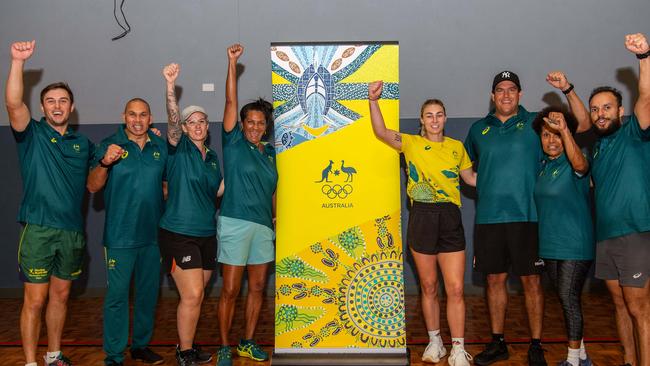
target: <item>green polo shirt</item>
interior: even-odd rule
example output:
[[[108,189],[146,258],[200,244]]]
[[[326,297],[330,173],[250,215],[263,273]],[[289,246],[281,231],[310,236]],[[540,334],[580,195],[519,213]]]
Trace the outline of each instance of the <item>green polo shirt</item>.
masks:
[[[104,189],[104,197],[106,208],[106,215],[104,229],[104,245],[108,248],[124,249],[140,247],[157,244],[157,228],[164,209],[162,186],[163,177],[167,156],[167,146],[165,141],[152,133],[148,131],[148,140],[142,149],[134,142],[128,139],[124,126],[120,126],[115,134],[103,140],[96,150],[92,167],[96,167],[104,156],[110,144],[117,144],[125,150],[122,158],[112,165],[108,172],[108,177]]]
[[[55,130],[43,118],[39,121],[31,119],[26,129],[22,132],[12,131],[18,147],[18,153],[23,183],[23,196],[18,215],[18,221],[33,224],[66,230],[83,232],[83,219],[81,209],[82,203],[86,189],[86,180],[90,160],[95,146],[84,136],[75,132],[69,126],[63,136]]]
[[[164,214],[160,222],[160,228],[179,234],[198,237],[207,237],[216,235],[216,203],[217,193],[222,177],[217,153],[204,146],[206,157],[204,161],[201,152],[197,147],[184,133],[176,147],[168,145],[169,153],[167,164],[168,197]]]
[[[240,127],[236,126],[229,132],[222,131],[224,161],[225,191],[221,207],[220,215],[254,222],[273,229],[273,223],[272,198],[275,191],[278,177],[275,162],[275,151],[271,143],[266,143],[262,152],[245,138]]]
[[[619,130],[609,136],[600,138],[594,149],[592,174],[595,186],[596,222],[597,241],[601,241],[611,238],[629,234],[650,231],[650,143],[650,129],[641,130],[636,116],[632,115],[627,122],[622,125]]]
[[[539,254],[541,258],[559,260],[592,260],[595,254],[593,226],[589,201],[590,177],[588,173],[582,176],[575,173],[564,153],[555,159],[545,158],[535,186],[534,195],[539,221]]]
[[[536,115],[519,106],[517,114],[503,123],[492,113],[472,125],[465,142],[465,146],[470,158],[477,166],[477,189],[478,197],[476,211],[476,224],[484,224],[519,222],[537,222],[537,214],[533,196],[533,191],[543,155],[539,137],[532,128],[532,123]]]

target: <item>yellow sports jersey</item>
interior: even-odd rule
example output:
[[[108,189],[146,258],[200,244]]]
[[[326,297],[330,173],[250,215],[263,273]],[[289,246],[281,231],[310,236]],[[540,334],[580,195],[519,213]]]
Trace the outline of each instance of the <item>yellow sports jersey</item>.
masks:
[[[471,168],[472,164],[462,143],[449,137],[444,137],[444,142],[434,142],[418,135],[402,134],[402,152],[405,156],[408,176],[407,193],[411,200],[415,201],[432,203],[439,202],[451,202],[460,207],[459,176],[461,170]]]

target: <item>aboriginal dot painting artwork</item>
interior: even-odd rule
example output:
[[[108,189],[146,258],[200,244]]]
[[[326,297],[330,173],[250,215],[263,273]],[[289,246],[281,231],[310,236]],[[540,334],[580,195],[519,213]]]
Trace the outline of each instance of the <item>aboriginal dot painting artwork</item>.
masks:
[[[317,349],[338,350],[405,348],[405,318],[399,182],[399,154],[376,139],[371,129],[368,102],[368,84],[376,79],[385,82],[380,102],[388,128],[399,130],[398,44],[292,44],[271,46],[272,77],[275,126],[274,138],[279,176],[277,200],[275,343],[276,351]]]

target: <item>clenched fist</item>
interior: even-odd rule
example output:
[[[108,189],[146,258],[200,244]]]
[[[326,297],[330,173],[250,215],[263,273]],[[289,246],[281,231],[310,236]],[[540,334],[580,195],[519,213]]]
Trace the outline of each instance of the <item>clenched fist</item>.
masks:
[[[121,158],[122,154],[124,153],[124,149],[118,145],[114,144],[110,144],[104,156],[100,162],[104,165],[111,165]]]
[[[179,65],[175,63],[171,63],[163,68],[163,75],[165,79],[168,83],[174,83],[178,76],[180,72],[180,67]]]
[[[383,88],[383,81],[373,81],[375,82],[371,82],[368,86],[368,99],[371,101],[375,101],[379,99],[381,95]]]
[[[13,60],[25,61],[31,57],[35,49],[35,40],[24,42],[16,42],[11,45],[11,56]]]
[[[229,60],[232,61],[237,61],[239,57],[243,54],[244,48],[241,44],[233,44],[227,48],[227,52]]]

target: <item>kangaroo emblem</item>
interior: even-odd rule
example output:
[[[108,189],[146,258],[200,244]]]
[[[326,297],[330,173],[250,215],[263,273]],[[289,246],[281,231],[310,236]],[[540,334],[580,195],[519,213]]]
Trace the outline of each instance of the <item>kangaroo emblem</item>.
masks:
[[[316,183],[320,183],[324,181],[327,182],[331,182],[328,178],[332,168],[333,162],[332,160],[329,160],[329,163],[327,167],[322,170],[322,174],[321,179],[320,181],[316,181]]]
[[[353,180],[353,174],[356,174],[357,172],[355,168],[348,166],[349,167],[344,166],[344,160],[341,160],[341,171],[342,171],[347,174],[347,176],[345,182],[352,182]]]

